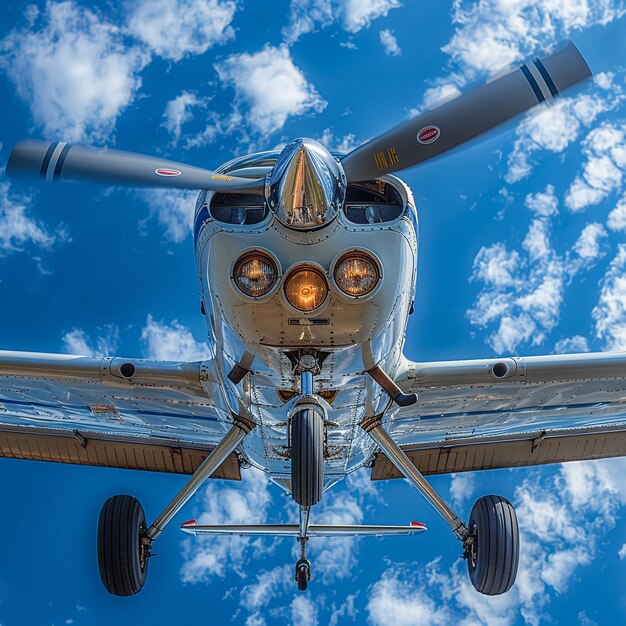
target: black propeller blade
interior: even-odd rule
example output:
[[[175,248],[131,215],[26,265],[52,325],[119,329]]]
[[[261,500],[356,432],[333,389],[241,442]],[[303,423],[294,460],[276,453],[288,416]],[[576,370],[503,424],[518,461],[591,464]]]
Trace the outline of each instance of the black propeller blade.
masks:
[[[219,174],[212,171],[167,160],[124,151],[90,148],[62,142],[51,142],[27,140],[17,143],[10,155],[7,166],[7,175],[22,173],[38,174],[42,179],[50,182],[59,180],[76,179],[103,181],[119,184],[192,189],[206,189],[237,193],[264,194],[265,179],[250,179]]]
[[[452,149],[510,119],[538,104],[556,97],[562,91],[590,77],[592,73],[574,43],[568,42],[563,49],[542,59],[536,58],[505,74],[428,112],[420,114],[404,123],[357,148],[344,157],[342,163],[349,183],[372,179],[413,166]]]

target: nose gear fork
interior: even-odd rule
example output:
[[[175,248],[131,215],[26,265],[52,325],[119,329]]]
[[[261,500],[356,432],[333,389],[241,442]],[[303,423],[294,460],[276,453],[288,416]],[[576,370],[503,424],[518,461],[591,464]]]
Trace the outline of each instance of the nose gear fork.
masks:
[[[299,535],[297,539],[300,544],[301,550],[301,556],[295,565],[295,577],[300,591],[306,591],[308,582],[312,579],[311,570],[311,563],[306,557],[306,545],[308,541],[308,531],[310,507],[301,507],[300,512]]]

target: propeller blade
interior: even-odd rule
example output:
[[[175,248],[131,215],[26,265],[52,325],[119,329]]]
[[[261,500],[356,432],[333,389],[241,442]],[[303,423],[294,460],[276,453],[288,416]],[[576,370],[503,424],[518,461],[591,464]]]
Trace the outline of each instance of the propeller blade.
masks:
[[[404,123],[358,147],[343,158],[342,164],[349,183],[372,179],[413,166],[448,151],[514,117],[540,103],[552,99],[564,90],[590,77],[592,73],[575,45],[569,41],[563,49],[542,59],[536,58],[507,73],[432,110],[418,115]]]
[[[206,189],[237,193],[264,194],[265,178],[250,179],[219,174],[212,171],[154,157],[118,150],[89,148],[62,142],[50,142],[34,140],[26,140],[17,143],[9,157],[6,170],[8,175],[23,173],[37,174],[43,179],[50,182],[69,179],[104,181],[117,184],[192,189]]]

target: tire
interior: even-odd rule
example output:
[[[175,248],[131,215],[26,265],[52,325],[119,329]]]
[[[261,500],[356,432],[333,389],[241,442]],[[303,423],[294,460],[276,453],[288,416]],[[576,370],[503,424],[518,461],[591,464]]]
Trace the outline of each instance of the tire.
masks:
[[[499,595],[508,591],[515,582],[519,561],[519,530],[516,513],[510,502],[503,497],[490,495],[482,497],[474,504],[470,516],[469,529],[475,539],[468,555],[468,568],[471,581],[477,591],[486,595]]]
[[[324,441],[323,418],[318,412],[312,409],[301,409],[291,418],[291,465],[292,495],[295,501],[302,507],[311,507],[321,499],[324,480]]]
[[[308,583],[308,570],[306,566],[302,566],[298,568],[297,575],[297,582],[298,590],[302,591],[306,591]]]
[[[146,531],[145,515],[142,506],[136,498],[126,495],[117,495],[108,499],[101,509],[98,526],[98,561],[100,574],[103,585],[112,594],[118,596],[128,596],[136,594],[142,589],[147,576],[148,560],[147,555],[142,558],[142,539]]]

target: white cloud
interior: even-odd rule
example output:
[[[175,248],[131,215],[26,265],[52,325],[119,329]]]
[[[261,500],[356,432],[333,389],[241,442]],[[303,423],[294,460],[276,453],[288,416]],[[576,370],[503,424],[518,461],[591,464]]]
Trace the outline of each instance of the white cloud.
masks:
[[[349,133],[341,137],[336,137],[330,128],[324,129],[322,137],[318,141],[330,151],[337,152],[348,153],[358,147],[359,142],[357,142],[355,134]]]
[[[452,22],[458,25],[452,38],[443,50],[470,73],[481,72],[493,72],[528,56],[539,48],[547,46],[561,40],[570,33],[597,24],[605,24],[622,16],[625,10],[603,0],[586,0],[582,2],[555,0],[516,0],[508,3],[498,0],[454,0]]]
[[[165,236],[167,240],[176,243],[182,243],[192,232],[195,206],[198,195],[198,191],[160,188],[137,191],[137,195],[146,203],[150,210],[151,216],[155,216],[160,224],[165,227]]]
[[[389,56],[401,56],[401,50],[397,42],[395,35],[388,29],[384,30],[380,31],[379,36],[381,44],[382,44],[386,54]]]
[[[286,590],[287,586],[291,587],[293,583],[293,567],[290,565],[283,565],[274,568],[270,571],[262,570],[256,577],[256,581],[243,587],[240,597],[240,606],[249,612],[246,622],[246,626],[260,626],[265,624],[263,613],[263,609],[268,606],[271,601]]]
[[[262,523],[266,521],[271,499],[268,477],[260,470],[252,469],[242,473],[242,482],[232,487],[210,483],[204,490],[199,505],[202,509],[196,516],[199,524],[219,524]],[[247,560],[258,557],[264,550],[263,540],[240,536],[212,537],[205,536],[186,539],[183,543],[183,551],[184,563],[180,571],[181,581],[190,583],[209,582],[212,576],[224,577],[231,572],[244,578]],[[254,612],[263,606],[263,599],[259,594],[263,589],[255,588],[244,588],[242,599]],[[281,571],[275,570],[272,579],[277,578]]]
[[[240,107],[243,103],[249,107],[244,117],[258,133],[267,134],[282,128],[289,117],[323,110],[327,104],[318,93],[313,85],[307,81],[303,73],[294,63],[289,50],[286,46],[274,47],[267,45],[260,51],[252,54],[246,52],[232,55],[214,66],[222,82],[235,88],[235,114],[241,115]]]
[[[192,107],[204,106],[204,102],[198,98],[194,92],[184,91],[167,103],[165,108],[163,125],[172,136],[171,144],[175,146],[180,139],[183,125],[193,119]]]
[[[451,474],[450,493],[453,507],[460,510],[463,506],[472,496],[475,490],[476,476],[473,472]]]
[[[607,232],[601,224],[597,223],[591,223],[585,226],[579,238],[574,245],[574,250],[581,258],[585,262],[592,262],[604,254],[602,247],[602,240],[608,236]]]
[[[597,204],[606,198],[612,192],[621,189],[623,177],[623,172],[626,167],[626,126],[619,126],[613,123],[605,122],[599,127],[591,131],[583,142],[583,153],[586,158],[582,171],[576,178],[570,187],[565,198],[565,203],[568,208],[575,212],[581,211],[591,205]]]
[[[619,555],[620,560],[622,560],[626,559],[626,542],[620,549],[618,552],[618,557]]]
[[[196,341],[189,329],[175,320],[170,324],[155,320],[152,315],[148,315],[145,327],[142,329],[141,340],[144,345],[144,351],[146,358],[158,360],[187,361],[196,361],[205,360],[212,357],[212,351],[208,343]]]
[[[367,606],[369,620],[375,626],[391,626],[440,625],[445,626],[452,623],[451,611],[444,605],[438,606],[434,599],[424,590],[410,582],[413,578],[407,571],[397,568],[388,569],[381,579],[373,585],[370,591]]]
[[[354,33],[370,26],[372,22],[376,19],[387,15],[391,9],[400,7],[400,0],[341,0],[340,5],[342,24],[345,30]]]
[[[587,339],[585,337],[578,335],[572,336],[574,337],[561,339],[555,344],[554,353],[561,354],[580,353],[589,352],[589,347]]]
[[[143,42],[154,54],[173,61],[180,61],[184,56],[203,54],[212,46],[223,43],[234,37],[234,29],[230,26],[237,7],[235,2],[227,0],[142,0],[133,3],[128,19],[128,30]]]
[[[436,79],[429,82],[433,85],[426,90],[422,99],[421,109],[417,109],[411,112],[417,114],[422,110],[429,110],[441,105],[461,95],[461,89],[462,83],[453,76],[442,79]]]
[[[119,347],[119,330],[116,325],[111,324],[97,330],[100,334],[96,337],[95,343],[82,328],[75,328],[63,334],[62,341],[62,351],[69,354],[95,356],[113,356]]]
[[[317,607],[311,599],[305,595],[298,595],[293,600],[291,604],[291,624],[294,626],[316,626],[319,624]]]
[[[31,196],[13,194],[9,181],[1,181],[0,186],[0,256],[6,254],[23,250],[25,245],[33,245],[45,249],[49,249],[58,242],[65,241],[69,238],[67,232],[62,228],[58,228],[56,232],[50,232],[44,225],[37,221],[29,214],[34,202]]]
[[[592,315],[595,321],[597,336],[605,341],[605,345],[608,350],[615,350],[619,351],[626,350],[626,244],[619,244],[617,254],[611,263],[604,278],[601,283],[601,287],[598,304],[593,310]]]
[[[291,0],[289,12],[289,23],[281,31],[283,36],[288,44],[295,42],[301,36],[310,32],[314,32],[318,27],[323,28],[332,24],[334,20],[333,9],[331,0]]]
[[[356,621],[358,612],[355,605],[356,593],[355,595],[349,594],[345,598],[342,604],[337,608],[333,605],[333,610],[330,616],[328,626],[337,626],[341,624],[345,624],[349,617],[352,621]]]
[[[472,280],[480,280],[496,288],[501,288],[514,286],[518,284],[519,280],[517,277],[520,265],[520,259],[519,254],[515,251],[511,252],[507,250],[503,244],[497,243],[489,247],[482,247],[474,259]]]
[[[601,73],[594,77],[594,84],[590,92],[585,92],[574,97],[563,98],[549,106],[538,107],[527,113],[516,129],[516,138],[513,149],[508,156],[508,170],[504,179],[509,183],[515,183],[529,176],[534,166],[534,153],[543,150],[559,154],[563,152],[578,139],[583,128],[590,126],[603,113],[614,110],[624,101],[623,91],[612,73]]]
[[[503,243],[496,243],[480,249],[475,259],[470,280],[481,282],[482,287],[472,308],[467,311],[468,318],[472,324],[482,327],[496,324],[496,329],[488,336],[487,343],[498,353],[512,353],[520,345],[530,340],[534,346],[540,344],[559,321],[564,289],[567,281],[582,265],[582,260],[572,261],[569,254],[564,258],[558,255],[551,245],[549,218],[541,217],[532,221],[523,243],[526,257],[515,251],[509,251]],[[540,202],[542,212],[546,212],[545,203]]]
[[[368,28],[375,19],[386,16],[390,10],[397,8],[401,5],[399,0],[291,0],[288,25],[282,29],[283,36],[288,44],[295,42],[300,36],[329,26],[338,19],[345,30],[351,33],[356,33],[364,28]]]
[[[527,234],[523,242],[523,247],[528,253],[531,260],[545,259],[549,255],[551,250],[550,245],[550,226],[547,220],[539,218],[532,221]]]
[[[626,195],[623,195],[620,199],[613,210],[609,214],[607,220],[607,225],[609,229],[616,231],[622,231],[626,230]]]
[[[547,185],[545,192],[532,193],[527,195],[525,201],[526,206],[538,216],[541,217],[549,217],[558,214],[558,201],[555,195],[553,185]]]
[[[0,64],[6,71],[13,82],[18,94],[28,103],[36,125],[42,127],[45,136],[71,141],[88,140],[101,143],[111,137],[117,117],[133,99],[141,84],[139,72],[149,62],[149,56],[141,47],[127,44],[123,31],[117,26],[105,20],[96,12],[69,1],[59,3],[49,2],[35,24],[11,32],[0,44]]]

